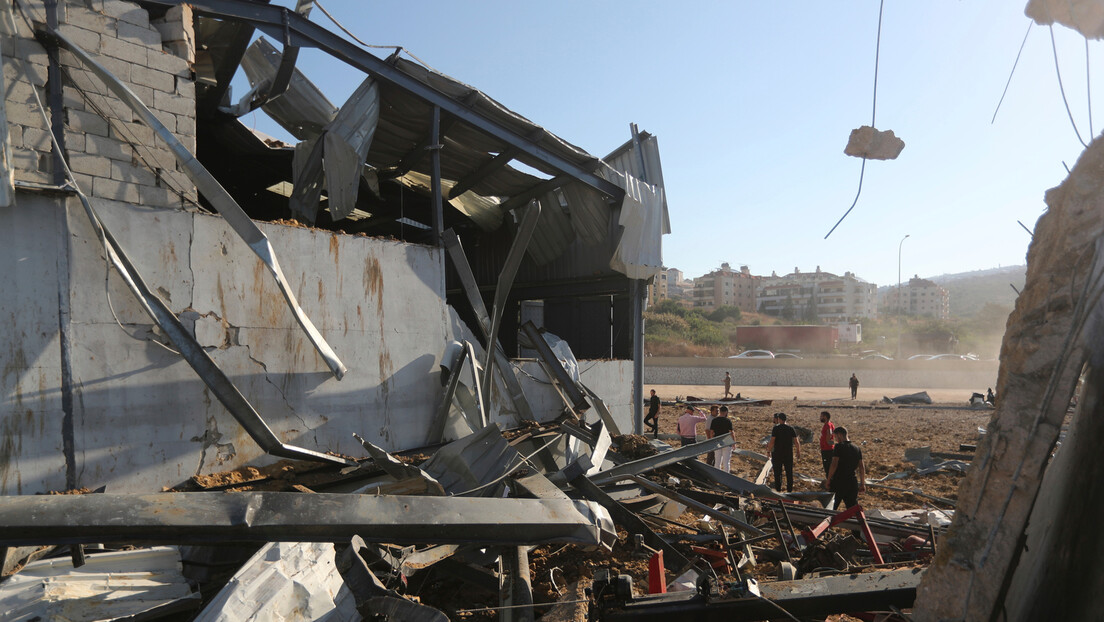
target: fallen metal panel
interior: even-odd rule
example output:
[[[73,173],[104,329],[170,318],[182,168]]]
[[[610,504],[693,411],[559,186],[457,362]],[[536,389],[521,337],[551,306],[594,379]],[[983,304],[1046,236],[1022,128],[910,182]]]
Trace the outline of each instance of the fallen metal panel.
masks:
[[[401,462],[393,457],[383,449],[354,434],[355,438],[369,454],[377,466],[382,469],[398,481],[409,479],[420,479],[425,481],[427,493],[436,496],[444,496],[444,489],[438,481],[418,467]]]
[[[613,416],[605,403],[596,393],[580,382],[579,386],[590,399],[609,434],[621,437],[622,433]]]
[[[331,542],[272,542],[263,547],[242,566],[196,618],[194,622],[216,622],[261,619],[274,619],[286,622],[318,620],[323,616],[330,622],[354,622],[360,620],[352,593],[348,591],[335,566],[335,548]]]
[[[622,464],[601,472],[590,478],[593,482],[599,485],[615,482],[620,479],[644,473],[695,457],[702,454],[735,444],[734,440],[731,435],[727,434],[676,449]]]
[[[152,548],[87,555],[86,565],[74,569],[69,557],[34,561],[0,585],[0,620],[90,620],[89,611],[96,611],[95,619],[116,619],[169,614],[197,609],[201,603],[201,594],[193,591],[183,575],[179,551],[174,547]]]
[[[536,545],[552,542],[569,542],[588,545],[600,545],[600,527],[581,514],[577,501],[459,497],[387,496],[253,492],[249,493],[168,493],[141,495],[114,494],[0,497],[0,545],[108,542],[177,542],[276,541],[331,542],[361,535],[366,541],[408,544],[460,543],[510,545]]]
[[[299,305],[294,294],[281,269],[270,241],[220,184],[129,88],[85,51],[57,31],[35,33],[53,39],[79,59],[82,64],[89,69],[122,101],[128,106],[143,123],[151,128],[167,145],[197,188],[242,239],[266,265],[282,293],[289,308],[319,354],[339,381],[343,377],[347,369]]]
[[[526,399],[508,358],[498,341],[490,343],[491,320],[479,291],[479,287],[463,249],[460,239],[453,230],[449,229],[442,233],[442,242],[460,279],[461,284],[478,321],[479,327],[489,347],[494,346],[496,363],[499,367],[500,374],[506,384],[509,394],[522,420],[536,420],[532,409]]]
[[[696,509],[704,514],[712,517],[752,536],[767,535],[763,531],[722,511],[716,510],[709,506],[677,493],[665,487],[638,476],[632,476],[631,480],[643,488],[664,496]]]
[[[522,464],[522,457],[506,440],[496,424],[491,424],[469,436],[452,442],[437,450],[432,457],[421,465],[421,470],[433,477],[451,494],[461,494],[485,486],[478,496],[492,495],[499,486],[487,485]]]
[[[515,276],[525,255],[525,251],[534,232],[541,213],[540,204],[534,201],[529,203],[522,216],[509,252],[498,278],[491,315],[490,328],[487,335],[487,348],[485,356],[483,383],[483,403],[489,404],[491,381],[495,359],[495,353],[498,336],[498,332]]]
[[[296,138],[303,141],[319,136],[325,127],[338,114],[338,108],[307,78],[297,69],[293,69],[288,89],[280,98],[266,102],[262,108],[270,117]],[[241,65],[251,85],[255,87],[275,78],[282,55],[265,37],[259,37],[250,45],[242,59]]]
[[[408,600],[395,591],[387,589],[372,572],[359,553],[366,545],[362,538],[356,536],[346,545],[339,546],[336,558],[336,569],[340,572],[348,591],[352,593],[357,611],[369,621],[379,616],[385,620],[401,620],[415,622],[448,622],[448,618],[441,612],[433,608]]]
[[[527,321],[521,326],[522,331],[529,341],[529,345],[538,353],[540,363],[567,406],[577,413],[582,413],[589,409],[590,405],[574,380],[566,371],[539,330],[531,321]]]

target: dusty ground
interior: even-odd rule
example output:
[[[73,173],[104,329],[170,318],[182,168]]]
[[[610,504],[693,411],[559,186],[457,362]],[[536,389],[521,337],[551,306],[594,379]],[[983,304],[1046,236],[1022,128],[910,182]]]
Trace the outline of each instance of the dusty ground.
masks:
[[[936,408],[919,409],[881,403],[881,397],[915,393],[915,389],[885,388],[860,388],[857,400],[851,400],[848,388],[800,387],[732,387],[744,397],[774,400],[770,406],[730,408],[738,447],[764,454],[774,412],[785,412],[791,425],[807,428],[814,434],[813,442],[802,446],[801,458],[795,461],[795,472],[818,478],[824,477],[816,439],[820,429],[819,414],[822,410],[830,411],[834,424],[847,426],[851,440],[862,448],[868,479],[876,479],[892,473],[910,470],[914,466],[903,459],[906,448],[929,446],[933,452],[960,453],[960,443],[977,444],[978,428],[987,426],[993,411],[988,409],[964,410],[971,392],[960,390],[928,390]],[[937,474],[885,481],[885,485],[910,490],[919,490],[926,494],[951,500],[956,500],[958,483],[963,475],[955,472],[942,472]],[[948,509],[948,505],[906,492],[870,488],[860,498],[860,504],[867,508],[906,509],[928,505]],[[654,385],[645,387],[646,391],[653,388],[665,402],[690,395],[707,399],[723,397],[723,386]],[[683,411],[678,406],[662,406],[660,418],[660,433],[677,434],[677,418]],[[754,480],[761,470],[761,464],[734,455],[731,466],[732,473]],[[795,490],[817,490],[815,483],[795,479]],[[704,435],[704,426],[699,426],[699,433]]]

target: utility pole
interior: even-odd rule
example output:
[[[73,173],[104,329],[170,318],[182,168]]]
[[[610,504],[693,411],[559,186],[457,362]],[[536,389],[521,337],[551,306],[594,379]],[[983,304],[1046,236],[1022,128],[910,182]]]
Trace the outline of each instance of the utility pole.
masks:
[[[899,244],[898,267],[898,288],[897,292],[898,330],[897,358],[900,359],[901,353],[901,342],[900,344],[901,335],[901,262],[903,242],[911,236],[907,233],[901,240]]]

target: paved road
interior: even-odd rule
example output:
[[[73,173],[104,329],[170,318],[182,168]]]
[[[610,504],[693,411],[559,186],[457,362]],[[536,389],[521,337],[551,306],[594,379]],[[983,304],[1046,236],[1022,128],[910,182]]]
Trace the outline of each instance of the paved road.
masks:
[[[837,388],[829,387],[755,386],[748,387],[732,386],[732,393],[740,392],[742,396],[760,399],[791,400],[795,398],[800,401],[839,401],[845,403],[851,402],[849,388],[845,386]],[[865,387],[860,385],[857,402],[867,402],[880,400],[884,396],[894,397],[926,390],[934,402],[945,403],[967,403],[970,397],[971,390],[930,388],[926,389],[906,388]],[[663,401],[688,395],[709,399],[721,398],[724,392],[722,385],[646,385],[644,394],[646,398],[649,390],[654,389]],[[984,393],[987,387],[978,387],[976,391]]]

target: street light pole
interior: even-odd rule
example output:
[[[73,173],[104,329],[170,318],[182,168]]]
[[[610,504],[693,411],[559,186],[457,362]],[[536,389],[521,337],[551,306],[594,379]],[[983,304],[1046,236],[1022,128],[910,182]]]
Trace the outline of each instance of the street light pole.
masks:
[[[898,315],[901,315],[901,247],[904,246],[904,241],[909,239],[909,235],[905,234],[904,238],[901,239],[901,243],[898,246]]]
[[[900,342],[901,332],[900,326],[901,318],[900,319],[901,311],[901,262],[903,242],[911,236],[907,233],[901,240],[899,244],[898,271],[898,289],[897,293],[898,321],[898,337],[897,358],[899,359],[901,355],[901,346]]]

